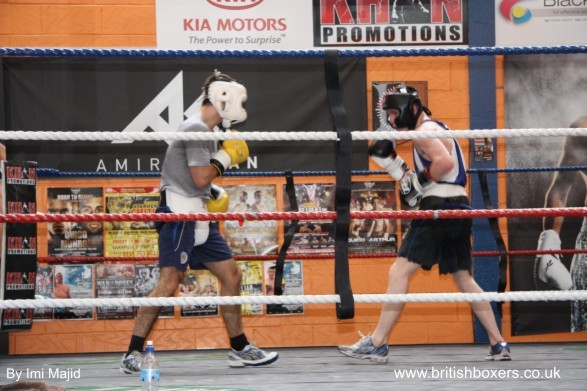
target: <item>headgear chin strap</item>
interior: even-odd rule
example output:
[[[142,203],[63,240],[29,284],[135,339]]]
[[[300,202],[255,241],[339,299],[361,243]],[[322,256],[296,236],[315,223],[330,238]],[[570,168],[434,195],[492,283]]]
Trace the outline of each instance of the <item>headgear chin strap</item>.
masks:
[[[431,114],[429,110],[422,103],[415,88],[411,87],[406,87],[403,83],[394,91],[390,92],[385,96],[385,100],[382,109],[386,110],[395,109],[399,111],[399,115],[395,118],[395,125],[399,128],[407,128],[411,130],[415,129],[417,121],[422,111],[429,115]],[[415,115],[412,108],[414,104],[418,107]]]
[[[245,121],[247,118],[247,113],[243,105],[247,98],[247,93],[246,89],[243,85],[233,81],[214,81],[209,85],[207,98],[212,104],[222,119],[222,125],[225,129],[229,129],[231,125]]]

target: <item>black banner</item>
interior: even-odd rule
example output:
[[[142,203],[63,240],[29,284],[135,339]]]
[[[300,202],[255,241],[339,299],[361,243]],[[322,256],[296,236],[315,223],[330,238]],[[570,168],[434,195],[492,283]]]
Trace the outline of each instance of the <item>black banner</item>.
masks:
[[[6,223],[4,232],[1,271],[0,275],[1,283],[1,291],[1,300],[34,299],[37,267],[37,230],[36,223]],[[4,196],[5,203],[4,208],[5,213],[36,214],[36,162],[24,162],[2,161],[2,172]],[[32,327],[33,309],[26,309],[12,308],[2,311],[0,326],[1,331],[27,330]]]
[[[215,68],[232,76],[248,88],[248,120],[236,129],[242,131],[332,131],[332,124],[326,92],[322,59],[199,59],[79,58],[4,58],[2,62],[4,77],[5,114],[4,129],[34,131],[142,131],[173,132],[185,117],[190,114],[205,79]],[[10,141],[8,145],[9,158],[16,160],[34,160],[43,168],[54,168],[63,171],[105,172],[124,171],[156,172],[160,170],[166,146],[166,142],[140,142],[126,143],[71,141],[64,142]],[[269,142],[249,142],[251,157],[247,163],[240,166],[240,170],[260,171],[309,170],[334,170],[334,142],[299,141]],[[345,59],[340,61],[341,81],[351,130],[367,130],[366,59]],[[353,142],[353,170],[368,170],[366,142]]]

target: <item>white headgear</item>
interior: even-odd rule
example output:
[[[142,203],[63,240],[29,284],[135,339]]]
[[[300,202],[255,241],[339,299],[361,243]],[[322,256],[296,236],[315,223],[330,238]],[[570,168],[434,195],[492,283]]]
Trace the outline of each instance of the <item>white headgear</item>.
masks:
[[[222,119],[222,126],[226,129],[230,128],[231,125],[245,121],[247,118],[247,113],[243,106],[247,99],[247,92],[244,86],[234,81],[213,81],[208,88],[208,99],[212,104]]]

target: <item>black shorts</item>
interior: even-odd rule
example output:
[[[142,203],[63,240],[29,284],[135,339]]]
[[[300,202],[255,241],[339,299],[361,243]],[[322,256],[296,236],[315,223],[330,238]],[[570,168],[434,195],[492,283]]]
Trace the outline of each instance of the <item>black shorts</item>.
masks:
[[[414,219],[411,223],[408,231],[403,239],[398,255],[420,265],[425,270],[430,270],[434,264],[439,264],[439,274],[453,273],[459,270],[466,270],[471,271],[472,260],[471,245],[472,219]],[[468,197],[452,197],[448,198],[434,197],[426,197],[421,201],[420,210],[471,209]]]

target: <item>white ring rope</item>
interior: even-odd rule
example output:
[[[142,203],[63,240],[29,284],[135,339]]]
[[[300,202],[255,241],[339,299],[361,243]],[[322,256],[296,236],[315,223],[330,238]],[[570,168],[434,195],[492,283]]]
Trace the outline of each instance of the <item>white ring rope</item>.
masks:
[[[121,142],[144,141],[188,140],[223,140],[274,141],[303,141],[307,140],[330,141],[336,141],[338,137],[336,132],[328,131],[305,131],[301,132],[279,131],[261,132],[257,131],[245,132],[144,132],[66,131],[0,131],[0,140],[74,141],[117,141]],[[448,138],[470,139],[474,138],[521,137],[587,136],[587,128],[527,128],[523,129],[499,129],[457,130],[448,132],[430,131],[421,130],[417,131],[351,131],[353,140],[370,140],[393,139],[402,140],[419,139]]]
[[[6,300],[0,301],[0,309],[15,308],[31,308],[35,309],[50,308],[102,306],[159,306],[218,305],[253,304],[315,304],[340,303],[340,295],[290,295],[286,296],[230,296],[208,297],[131,298],[64,299],[26,300]],[[423,293],[401,294],[357,294],[353,295],[355,303],[389,303],[440,302],[473,302],[494,301],[498,302],[515,301],[566,301],[587,300],[587,290],[572,290],[570,291],[533,291],[466,293]]]

